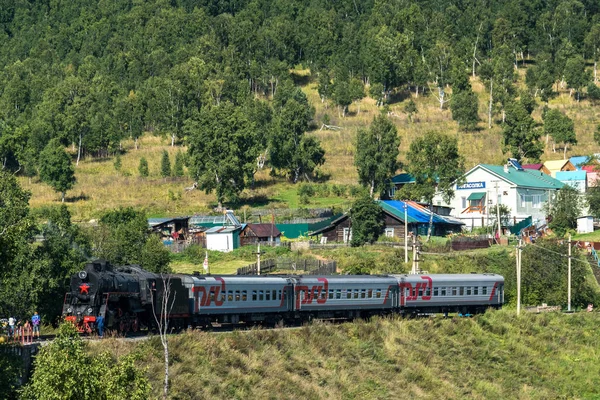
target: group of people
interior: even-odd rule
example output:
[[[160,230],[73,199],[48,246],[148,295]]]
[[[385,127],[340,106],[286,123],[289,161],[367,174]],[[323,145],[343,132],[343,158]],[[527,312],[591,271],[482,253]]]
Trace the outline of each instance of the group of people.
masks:
[[[17,340],[21,337],[28,337],[32,338],[36,336],[38,340],[40,337],[40,329],[41,319],[38,313],[35,312],[31,319],[27,319],[23,321],[17,319],[11,316],[6,322],[7,335],[9,340]]]

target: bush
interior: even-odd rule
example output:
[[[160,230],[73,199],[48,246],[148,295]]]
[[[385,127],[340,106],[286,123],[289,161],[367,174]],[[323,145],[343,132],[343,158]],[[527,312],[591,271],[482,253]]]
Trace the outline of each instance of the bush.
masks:
[[[138,168],[139,173],[141,177],[148,177],[149,175],[149,169],[147,160],[143,157],[140,160]]]
[[[315,189],[313,185],[309,183],[301,183],[298,188],[298,194],[300,197],[304,196],[311,197],[315,195]]]

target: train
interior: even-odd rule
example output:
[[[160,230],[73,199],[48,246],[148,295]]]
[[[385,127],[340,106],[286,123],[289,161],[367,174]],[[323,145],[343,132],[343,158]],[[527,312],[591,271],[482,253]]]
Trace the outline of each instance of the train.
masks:
[[[161,315],[167,318],[172,329],[209,328],[216,324],[259,324],[269,326],[295,324],[316,319],[343,319],[366,318],[376,315],[398,314],[411,316],[438,313],[458,313],[465,315],[481,313],[490,308],[499,310],[504,302],[504,277],[490,273],[454,274],[328,275],[268,275],[256,276],[181,274],[157,274],[146,271],[137,265],[113,266],[103,260],[87,263],[84,269],[71,277],[70,290],[65,296],[62,313],[64,319],[76,325],[81,332],[92,332],[97,318],[102,314],[106,328],[121,332],[135,332],[141,329],[155,329]]]

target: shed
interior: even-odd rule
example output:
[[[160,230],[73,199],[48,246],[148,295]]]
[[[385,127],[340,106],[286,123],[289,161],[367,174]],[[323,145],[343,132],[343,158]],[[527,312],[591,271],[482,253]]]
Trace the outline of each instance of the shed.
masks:
[[[546,161],[544,165],[550,172],[550,174],[554,179],[557,172],[566,171],[576,171],[576,167],[568,160],[553,160],[551,161]]]
[[[570,186],[576,190],[581,193],[585,193],[587,186],[587,173],[584,169],[580,171],[562,171],[556,172],[556,179],[565,184]]]
[[[153,233],[156,233],[160,235],[161,239],[166,240],[171,240],[180,241],[187,240],[188,236],[188,221],[189,217],[186,216],[182,217],[160,218],[151,218],[147,219],[149,227]]]
[[[582,216],[577,218],[577,233],[589,233],[594,231],[593,220],[593,216],[585,215],[587,216]]]
[[[241,246],[266,242],[279,245],[281,241],[281,233],[275,224],[258,224],[247,224],[240,233],[240,242]]]
[[[225,226],[223,227],[214,227],[209,229],[205,232],[206,238],[206,248],[210,250],[215,250],[225,252],[231,251],[240,247],[240,233],[244,226]]]

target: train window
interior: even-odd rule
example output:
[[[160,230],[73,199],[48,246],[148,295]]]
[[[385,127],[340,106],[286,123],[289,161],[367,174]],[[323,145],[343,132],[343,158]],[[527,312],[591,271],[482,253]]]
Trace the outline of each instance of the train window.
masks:
[[[373,291],[374,290],[370,289],[369,288],[367,297],[369,298],[373,298]]]
[[[242,291],[242,301],[247,301],[247,291],[243,290],[245,291]]]
[[[381,298],[382,292],[381,294],[381,289],[377,289],[376,293],[376,297],[379,298]]]
[[[446,296],[446,287],[441,287],[440,293],[441,291],[441,296]]]
[[[328,299],[329,297],[329,299],[333,299],[334,297],[334,291],[333,289],[329,289]]]
[[[421,287],[418,292],[418,297],[422,297],[423,295],[423,290]]]
[[[353,298],[355,299],[359,298],[359,291],[358,289],[354,289],[354,294]]]
[[[278,292],[278,299],[281,300],[282,298],[282,292],[280,289]]]
[[[227,299],[229,299],[226,301],[233,301],[233,291],[228,291],[228,295]]]
[[[460,287],[459,290],[460,297],[461,296],[465,295],[464,294],[464,287]]]
[[[240,301],[240,291],[235,291],[235,301]]]
[[[466,295],[470,296],[471,294],[471,287],[467,287],[466,290]]]
[[[341,290],[337,289],[339,290],[336,290],[336,297],[334,298],[338,299],[341,299]]]
[[[456,287],[452,287],[452,296],[456,296],[457,294],[457,289]]]
[[[224,292],[222,292],[220,297],[220,301],[223,302],[226,300],[226,293]]]
[[[436,286],[433,291],[433,295],[434,297],[438,296],[438,289]]]
[[[482,295],[487,295],[487,288],[488,287],[484,286],[482,288]]]
[[[265,291],[261,290],[259,292],[259,301],[263,301],[264,299],[264,292]]]
[[[252,301],[256,301],[257,299],[257,292],[258,291],[254,290],[252,292]]]
[[[425,296],[431,296],[431,289],[429,288],[427,288],[425,292]]]
[[[277,292],[276,290],[272,290],[272,299],[275,300],[277,299]]]
[[[271,293],[268,289],[265,293],[266,297],[265,295],[265,299],[266,301],[270,301],[271,299]]]
[[[347,291],[347,299],[351,299],[352,297],[352,291],[353,290],[349,289]]]
[[[473,295],[477,296],[478,294],[478,289],[480,289],[476,286],[474,287],[473,288]]]
[[[209,293],[209,297],[212,303],[213,302],[215,301],[215,294],[214,290],[211,290]]]
[[[362,289],[361,292],[361,298],[364,298],[362,299],[366,298],[366,289]]]

